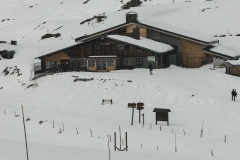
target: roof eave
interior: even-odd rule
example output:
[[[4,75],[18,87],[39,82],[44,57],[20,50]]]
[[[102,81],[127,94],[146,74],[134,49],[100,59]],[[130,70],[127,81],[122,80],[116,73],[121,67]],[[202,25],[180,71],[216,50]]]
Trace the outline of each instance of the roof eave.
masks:
[[[226,55],[216,52],[206,49],[203,49],[203,52],[207,53],[221,57],[227,59],[233,59],[235,58],[227,55]]]
[[[112,27],[99,32],[97,32],[93,34],[88,35],[84,37],[85,36],[80,37],[75,39],[75,42],[84,42],[84,41],[94,37],[97,36],[99,36],[105,33],[110,32],[112,31],[128,25],[131,24],[136,24],[132,22],[128,22],[130,23],[125,23]]]

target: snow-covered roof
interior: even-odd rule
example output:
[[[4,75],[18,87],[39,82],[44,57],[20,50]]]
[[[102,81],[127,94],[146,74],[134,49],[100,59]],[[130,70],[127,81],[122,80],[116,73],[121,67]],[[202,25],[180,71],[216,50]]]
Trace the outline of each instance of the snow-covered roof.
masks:
[[[169,33],[170,32],[176,36],[177,35],[188,38],[193,39],[195,39],[197,41],[202,41],[204,43],[217,43],[218,41],[218,39],[216,39],[208,35],[207,35],[193,31],[192,31],[188,29],[179,28],[165,23],[149,20],[143,20],[139,21],[140,26],[141,24],[146,25],[150,27],[154,27],[161,30],[165,31]]]
[[[129,43],[130,44],[131,44],[154,51],[155,52],[162,53],[174,50],[175,49],[171,46],[170,45],[155,41],[151,40],[146,38],[140,37],[140,40],[135,39],[130,37],[117,35],[109,35],[106,37],[113,39]]]
[[[209,49],[209,51],[215,52],[215,53],[223,55],[234,58],[235,57],[240,55],[240,51],[238,51],[232,48],[226,46],[218,45],[217,46],[213,46],[215,47]]]
[[[231,64],[232,65],[237,66],[235,65],[240,65],[240,59],[236,60],[231,60],[225,61]]]

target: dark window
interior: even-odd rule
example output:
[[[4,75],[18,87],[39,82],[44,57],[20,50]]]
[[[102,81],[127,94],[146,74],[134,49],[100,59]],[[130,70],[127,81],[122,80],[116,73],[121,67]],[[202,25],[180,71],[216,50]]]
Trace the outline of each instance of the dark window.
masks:
[[[117,44],[111,44],[111,51],[118,51],[118,47]]]
[[[139,66],[143,66],[143,59],[141,58],[136,58],[136,65]]]
[[[88,60],[88,66],[95,66],[95,61],[93,60]]]
[[[51,67],[51,62],[46,62],[46,69],[52,68]]]
[[[52,68],[57,68],[57,62],[52,62]]]
[[[167,63],[167,57],[166,56],[162,56],[163,58],[163,63]]]
[[[125,50],[130,50],[130,45],[125,45]]]
[[[81,59],[81,65],[86,65],[86,60],[85,59]]]
[[[132,60],[130,59],[124,59],[124,65],[127,66],[131,66],[132,64]]]
[[[97,51],[101,50],[101,46],[99,44],[95,44],[94,46],[94,50],[99,50]]]
[[[109,66],[114,66],[114,60],[109,60],[107,61],[108,65]]]
[[[34,63],[34,71],[38,71],[41,70],[41,62],[37,63]]]

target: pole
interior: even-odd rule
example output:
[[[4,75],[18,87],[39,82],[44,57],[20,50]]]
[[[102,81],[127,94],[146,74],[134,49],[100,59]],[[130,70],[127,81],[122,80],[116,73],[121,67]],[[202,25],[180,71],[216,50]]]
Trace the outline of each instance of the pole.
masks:
[[[120,151],[121,149],[121,130],[119,125],[119,127],[120,139]]]
[[[109,160],[111,160],[110,155],[110,151],[109,142],[109,138],[107,134],[108,144],[109,156]]]
[[[23,104],[22,106],[22,110],[23,122],[24,128],[25,138],[26,148],[27,160],[29,160],[28,153],[27,141],[26,132],[25,126],[24,115]]]
[[[114,151],[116,151],[116,132],[114,132]]]
[[[139,108],[139,123],[140,123],[141,111]]]
[[[134,107],[133,105],[132,114],[132,120],[131,125],[133,125],[133,121],[134,113]]]
[[[143,125],[144,123],[144,112],[143,114]]]
[[[128,150],[127,137],[127,132],[125,132],[125,136],[126,144],[126,151],[128,151]]]

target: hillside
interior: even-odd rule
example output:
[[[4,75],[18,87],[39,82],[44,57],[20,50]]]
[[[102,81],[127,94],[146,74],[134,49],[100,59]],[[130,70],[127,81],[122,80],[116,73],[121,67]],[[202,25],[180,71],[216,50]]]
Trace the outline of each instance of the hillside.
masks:
[[[120,124],[123,134],[128,131],[129,152],[113,152],[113,140],[110,144],[111,159],[118,160],[122,159],[131,160],[135,159],[146,160],[164,159],[168,160],[179,159],[190,160],[195,159],[238,160],[240,156],[238,149],[240,145],[239,133],[240,113],[240,102],[238,98],[235,102],[231,101],[230,91],[234,89],[240,90],[239,77],[230,76],[225,74],[225,69],[210,70],[208,65],[198,69],[189,69],[172,66],[170,68],[154,70],[153,76],[149,76],[147,69],[121,70],[107,73],[73,72],[62,73],[51,75],[32,81],[33,75],[33,63],[39,61],[34,58],[74,44],[74,39],[84,35],[93,33],[125,22],[125,14],[130,11],[134,11],[138,13],[139,20],[152,20],[169,24],[177,27],[191,30],[209,35],[220,40],[220,45],[227,46],[240,51],[240,29],[240,22],[238,16],[240,12],[240,0],[173,0],[149,0],[143,1],[139,7],[135,7],[125,10],[121,9],[129,0],[106,0],[102,1],[96,0],[50,0],[2,0],[0,4],[0,41],[6,41],[17,40],[18,46],[0,43],[0,50],[7,49],[16,51],[14,58],[10,60],[1,58],[0,63],[0,92],[0,159],[6,160],[21,159],[26,159],[23,128],[22,124],[21,103],[25,109],[25,116],[32,119],[26,123],[30,159],[40,160],[45,159],[56,159],[60,160],[71,159],[87,159],[91,160],[108,159],[107,133],[113,138],[113,133],[118,131]],[[138,111],[135,111],[133,127],[130,125],[132,112],[126,105],[131,102],[144,102],[146,108],[142,111],[145,115],[145,125],[138,124]],[[152,108],[167,108],[171,109],[169,126],[162,122],[155,126],[155,115]],[[20,69],[21,77],[16,74],[5,76],[2,72],[5,68],[16,66]],[[94,19],[83,24],[79,23],[99,15],[106,16],[101,23]],[[91,82],[73,82],[75,76],[82,78],[95,78]],[[47,33],[55,34],[60,33],[61,37],[55,38],[40,39]],[[113,105],[109,104],[102,105],[101,102],[104,98],[113,100]],[[199,138],[203,120],[204,138]],[[61,127],[63,122],[65,130],[62,134],[57,134]],[[175,131],[177,138],[177,154],[174,150],[175,142]],[[227,138],[227,143],[223,143],[225,134]],[[21,116],[15,117],[14,111]],[[46,121],[40,125],[39,120]],[[90,128],[94,134],[91,138]],[[56,124],[53,129],[53,120]],[[214,156],[210,155],[213,149]],[[77,127],[79,134],[75,133]],[[119,147],[119,139],[116,143]]]

